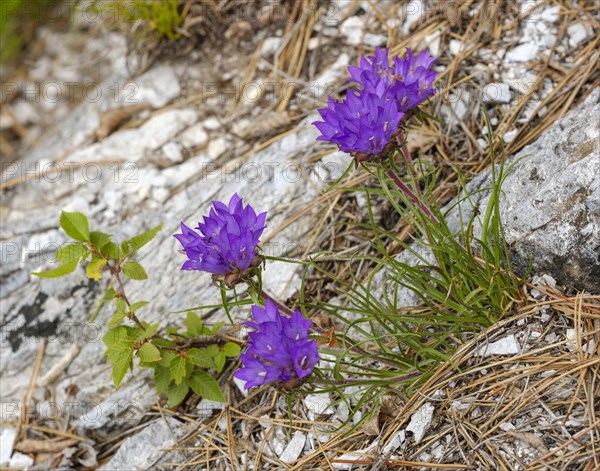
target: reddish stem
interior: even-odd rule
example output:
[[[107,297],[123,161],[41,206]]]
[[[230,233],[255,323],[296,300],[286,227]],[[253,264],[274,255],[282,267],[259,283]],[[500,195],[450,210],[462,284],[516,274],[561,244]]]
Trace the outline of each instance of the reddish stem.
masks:
[[[429,209],[410,189],[407,185],[402,182],[400,178],[396,175],[392,169],[387,170],[387,174],[404,194],[423,211],[423,213],[429,217],[434,223],[440,223],[437,219]]]

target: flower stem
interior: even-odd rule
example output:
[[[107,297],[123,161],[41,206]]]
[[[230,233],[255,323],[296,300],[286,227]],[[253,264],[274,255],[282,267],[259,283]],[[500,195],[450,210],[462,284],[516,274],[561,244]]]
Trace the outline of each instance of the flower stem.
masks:
[[[435,223],[440,223],[437,219],[429,209],[413,191],[398,177],[392,169],[388,169],[387,174],[394,182],[399,189],[416,205],[421,209],[421,211]]]

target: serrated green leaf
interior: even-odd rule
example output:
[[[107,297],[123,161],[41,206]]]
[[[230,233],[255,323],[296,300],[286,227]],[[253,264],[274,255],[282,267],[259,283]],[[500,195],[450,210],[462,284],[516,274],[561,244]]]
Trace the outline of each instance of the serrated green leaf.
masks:
[[[135,312],[141,308],[148,304],[148,301],[140,301],[133,303],[130,307],[130,311]]]
[[[103,341],[107,347],[111,348],[110,347],[127,339],[127,330],[125,326],[119,326],[109,330],[103,337]]]
[[[103,298],[104,301],[109,301],[115,298],[116,296],[116,292],[114,288],[112,287],[111,287],[106,290],[106,291]]]
[[[162,225],[159,225],[143,233],[128,240],[127,242],[134,251],[139,249],[151,241],[162,228]]]
[[[179,331],[179,329],[175,326],[167,326],[166,331],[167,334],[172,335],[177,335]]]
[[[165,339],[158,338],[154,338],[153,341],[154,344],[160,347],[163,347],[172,348],[176,347],[176,343]],[[168,366],[168,363],[165,365],[163,366]]]
[[[173,351],[172,351],[167,350],[162,352],[162,358],[160,361],[160,365],[166,368],[169,368],[172,361],[178,354]]]
[[[187,329],[190,335],[194,337],[200,336],[202,332],[203,328],[203,323],[201,319],[197,314],[192,311],[187,311],[186,322]]]
[[[43,272],[34,272],[30,273],[41,278],[56,278],[64,276],[73,272],[76,268],[78,264],[77,260],[72,262],[68,262],[54,269]]]
[[[188,358],[193,364],[203,368],[214,368],[215,366],[213,359],[213,356],[208,354],[205,349],[192,348],[187,351]]]
[[[118,311],[121,311],[126,312],[127,308],[127,307],[126,303],[122,297],[116,297],[115,300],[115,306]]]
[[[219,346],[215,344],[211,344],[206,347],[206,353],[211,357],[213,357],[217,356],[220,352]]]
[[[133,349],[130,347],[117,350],[115,354],[108,356],[109,363],[113,364],[112,376],[115,387],[118,388],[120,385],[125,375],[132,364],[133,354]]]
[[[125,311],[117,311],[111,318],[107,324],[107,327],[112,327],[118,324],[125,319],[126,315]]]
[[[87,257],[89,253],[88,249],[83,244],[79,243],[71,243],[65,245],[61,247],[56,251],[55,256],[56,260],[63,263],[75,262],[79,262],[83,257]]]
[[[110,241],[111,235],[109,234],[97,231],[91,231],[90,234],[90,241],[97,250],[101,250],[103,246],[104,246]]]
[[[123,264],[122,269],[123,273],[129,278],[133,280],[143,280],[148,278],[147,274],[144,268],[138,262],[132,261],[128,261]]]
[[[185,382],[181,382],[183,383],[177,385],[175,384],[171,385],[167,391],[168,403],[171,408],[175,407],[183,401],[187,395],[189,391],[189,386]]]
[[[221,372],[225,364],[226,360],[226,356],[222,351],[218,351],[220,352],[214,357],[213,358],[217,372]]]
[[[138,351],[138,356],[140,360],[146,363],[151,363],[159,361],[161,358],[160,352],[157,347],[150,343],[144,343]]]
[[[118,246],[118,245],[110,241],[104,244],[100,250],[101,254],[108,258],[112,260],[119,260],[121,256],[121,251]]]
[[[145,330],[145,336],[146,338],[150,338],[155,335],[155,334],[160,326],[160,322],[159,324],[158,322],[147,326]]]
[[[88,320],[88,323],[93,322],[93,321],[101,309],[105,302],[106,301],[114,299],[114,298],[116,294],[115,289],[111,287],[109,288],[108,288],[104,295],[99,301],[94,311]]]
[[[62,211],[59,222],[60,226],[65,232],[69,236],[73,239],[76,240],[85,242],[90,241],[89,223],[87,218],[82,212],[66,212]]]
[[[145,330],[136,325],[134,326],[126,326],[126,327],[128,331],[128,337],[130,344],[134,344],[144,340],[145,338]]]
[[[235,357],[239,356],[241,351],[241,347],[237,344],[232,342],[227,342],[223,347],[223,353],[228,357]]]
[[[204,326],[204,327],[201,334],[207,336],[213,335],[219,331],[223,327],[224,323],[222,322],[216,322],[212,327]]]
[[[93,255],[91,260],[88,264],[86,268],[86,274],[88,278],[93,279],[97,281],[102,278],[102,269],[107,265],[107,260],[103,258],[100,258],[95,255]]]
[[[218,383],[211,375],[206,372],[196,370],[186,381],[195,393],[206,399],[217,402],[226,402],[225,398],[219,387]]]
[[[172,382],[169,369],[159,365],[154,366],[154,380],[156,389],[158,394],[162,394],[168,389]]]
[[[170,361],[169,368],[171,373],[171,377],[178,386],[182,381],[186,374],[186,365],[187,359],[179,355],[177,355]]]

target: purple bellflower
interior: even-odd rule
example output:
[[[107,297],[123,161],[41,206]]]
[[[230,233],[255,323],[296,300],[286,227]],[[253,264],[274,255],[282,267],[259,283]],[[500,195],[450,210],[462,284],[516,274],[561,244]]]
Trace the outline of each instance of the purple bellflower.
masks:
[[[265,228],[266,212],[257,215],[254,209],[249,205],[244,206],[242,199],[235,193],[227,205],[215,200],[208,216],[204,216],[204,221],[198,224],[197,229],[199,233],[181,223],[181,234],[173,235],[181,244],[188,259],[182,266],[182,270],[196,270],[205,271],[213,274],[213,280],[224,281],[229,286],[258,266],[263,260],[256,252],[260,236]]]
[[[267,298],[265,308],[256,305],[252,306],[253,321],[248,321],[243,324],[254,330],[249,335],[246,352],[240,356],[244,367],[236,371],[233,376],[246,382],[243,388],[248,389],[270,383],[281,382],[286,388],[292,388],[300,384],[302,379],[310,374],[320,359],[316,342],[309,337],[310,320],[305,319],[299,311],[294,312],[290,318],[281,315],[275,303]]]
[[[352,80],[361,86],[361,90],[356,89],[350,90],[343,102],[337,102],[329,98],[328,108],[318,110],[323,120],[312,123],[321,131],[320,139],[339,145],[340,150],[361,154],[372,155],[390,150],[387,145],[397,132],[399,124],[409,110],[414,108],[434,94],[433,82],[438,74],[430,69],[437,59],[431,57],[426,49],[415,57],[412,51],[407,48],[407,53],[403,58],[395,57],[391,66],[389,59],[389,49],[376,48],[374,56],[361,57],[359,66],[349,66],[348,70]]]
[[[340,104],[329,97],[328,108],[318,110],[324,121],[313,123],[322,134],[318,139],[338,144],[340,150],[351,152],[357,151],[375,154],[381,152],[393,133],[397,130],[398,125],[404,114],[398,111],[396,103],[384,92],[380,94],[368,92],[366,89],[360,92],[350,91]]]

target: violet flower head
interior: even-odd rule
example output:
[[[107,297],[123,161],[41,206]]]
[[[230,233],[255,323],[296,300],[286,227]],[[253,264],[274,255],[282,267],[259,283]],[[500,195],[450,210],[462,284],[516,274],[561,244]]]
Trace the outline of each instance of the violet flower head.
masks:
[[[389,49],[376,48],[374,56],[361,57],[359,66],[349,66],[350,80],[356,82],[363,89],[351,89],[344,100],[340,103],[329,98],[328,108],[318,109],[323,120],[312,123],[322,132],[317,140],[325,140],[338,145],[341,151],[371,154],[381,153],[398,130],[398,126],[407,111],[417,106],[436,92],[432,85],[438,73],[430,69],[438,58],[431,58],[427,49],[415,57],[409,48],[403,58],[395,57],[390,66]]]
[[[392,91],[398,103],[400,110],[406,111],[411,108],[415,107],[436,93],[436,91],[433,87],[433,83],[437,76],[437,72],[430,70],[431,67],[438,59],[429,56],[429,50],[423,50],[416,58],[411,50],[407,47],[406,54],[403,58],[394,57],[393,75],[395,80],[392,84]]]
[[[428,50],[424,50],[416,57],[411,49],[407,48],[405,57],[393,57],[393,66],[390,66],[388,56],[390,50],[376,48],[376,56],[361,57],[359,68],[351,65],[348,69],[352,80],[360,85],[366,90],[382,90],[389,91],[397,102],[399,111],[405,112],[415,107],[435,93],[433,82],[437,76],[437,72],[430,70],[432,65],[436,62],[437,58],[430,57]]]
[[[342,151],[353,152],[364,152],[373,154],[381,152],[393,134],[398,129],[398,125],[404,114],[400,112],[394,100],[385,91],[379,94],[365,90],[358,92],[350,91],[342,102],[337,102],[329,97],[328,108],[318,109],[324,121],[312,123],[318,128],[322,135],[317,140],[325,140],[337,144]]]
[[[279,310],[272,300],[267,299],[265,308],[252,305],[253,321],[248,321],[243,324],[254,330],[249,335],[246,353],[241,355],[243,367],[236,371],[233,376],[246,382],[243,388],[247,389],[270,383],[280,382],[286,384],[294,384],[310,374],[320,359],[316,342],[309,337],[310,320],[305,319],[299,311],[294,312],[292,316],[288,318],[279,314]]]
[[[265,228],[266,212],[257,215],[254,209],[249,205],[244,206],[242,199],[235,193],[227,205],[215,200],[209,214],[196,228],[199,233],[181,223],[181,234],[173,235],[181,244],[188,259],[182,266],[182,270],[199,270],[208,272],[214,275],[228,275],[234,273],[242,273],[256,266],[260,263],[256,250],[261,234]]]

